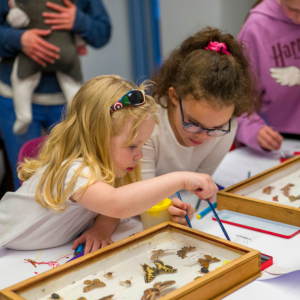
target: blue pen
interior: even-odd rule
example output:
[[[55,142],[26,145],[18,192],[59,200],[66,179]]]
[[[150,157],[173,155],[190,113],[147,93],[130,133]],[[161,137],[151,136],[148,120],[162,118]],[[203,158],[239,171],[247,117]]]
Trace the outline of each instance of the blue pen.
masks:
[[[217,214],[213,206],[209,201],[209,199],[207,199],[207,201],[213,212],[222,230],[224,234],[228,241],[229,240],[230,242],[230,239],[224,227]]]
[[[198,214],[197,215],[197,219],[201,219],[202,218],[210,212],[212,211],[211,207],[207,207],[207,208],[203,210],[203,211]],[[215,203],[212,204],[213,207],[216,207],[217,205],[216,201]]]
[[[268,126],[270,127],[270,125],[266,116],[264,112],[262,111],[260,111],[260,113],[262,117],[267,125]]]
[[[188,224],[190,228],[192,228],[189,218],[186,212],[186,217],[185,215]],[[182,201],[179,191],[177,192],[176,192],[179,199]]]

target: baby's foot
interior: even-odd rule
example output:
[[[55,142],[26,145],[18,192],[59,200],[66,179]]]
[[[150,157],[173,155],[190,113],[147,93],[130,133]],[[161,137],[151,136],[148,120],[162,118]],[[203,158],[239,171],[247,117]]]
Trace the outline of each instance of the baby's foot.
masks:
[[[22,135],[26,133],[31,122],[29,121],[30,122],[19,121],[21,120],[16,120],[13,126],[13,132],[18,135]]]

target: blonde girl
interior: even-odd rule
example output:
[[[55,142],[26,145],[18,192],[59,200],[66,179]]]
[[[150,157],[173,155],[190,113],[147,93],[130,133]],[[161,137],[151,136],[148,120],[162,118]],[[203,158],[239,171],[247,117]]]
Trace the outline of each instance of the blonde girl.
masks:
[[[142,147],[150,137],[157,120],[157,107],[153,98],[145,95],[143,85],[138,88],[117,76],[110,76],[100,76],[85,83],[75,96],[68,108],[65,120],[53,128],[38,157],[32,160],[27,160],[20,166],[19,176],[24,182],[21,188],[14,192],[7,193],[0,202],[0,241],[2,246],[18,250],[30,250],[60,246],[70,241],[83,232],[90,222],[94,220],[93,226],[74,242],[74,248],[80,243],[86,242],[85,254],[113,242],[109,239],[120,219],[140,214],[180,189],[185,188],[203,199],[212,197],[218,189],[209,176],[190,172],[177,172],[140,182],[141,176],[139,161],[142,157]]]

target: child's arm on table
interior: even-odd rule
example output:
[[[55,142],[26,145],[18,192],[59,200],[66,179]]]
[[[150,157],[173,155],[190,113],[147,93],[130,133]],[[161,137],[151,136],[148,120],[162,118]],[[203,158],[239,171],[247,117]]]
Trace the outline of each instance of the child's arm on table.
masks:
[[[113,243],[111,236],[118,225],[120,220],[115,218],[108,217],[103,215],[98,215],[95,219],[93,226],[82,234],[80,237],[75,240],[72,249],[74,250],[81,244],[85,244],[84,255],[104,247]]]
[[[171,216],[172,221],[180,224],[188,226],[185,216],[188,214],[189,219],[192,220],[194,215],[194,210],[189,203],[185,203],[179,199],[177,198],[173,198],[172,203],[168,210]]]
[[[78,191],[71,197],[84,207],[92,211],[108,216],[116,218],[125,218],[137,215],[149,209],[170,195],[183,188],[195,194],[201,199],[212,198],[218,189],[209,175],[189,172],[175,172],[146,180],[116,188],[102,182],[97,182],[87,188],[84,194],[80,196]]]

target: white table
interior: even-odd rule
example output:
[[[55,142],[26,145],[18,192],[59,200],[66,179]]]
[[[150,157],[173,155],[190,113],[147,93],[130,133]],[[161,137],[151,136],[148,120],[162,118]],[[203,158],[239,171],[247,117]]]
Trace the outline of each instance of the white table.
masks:
[[[24,261],[24,257],[36,260],[39,255],[38,261],[48,262],[57,260],[61,256],[68,255],[56,262],[62,264],[72,257],[72,243],[56,248],[39,251],[15,251],[3,248],[0,248],[0,290],[21,281],[40,273],[50,269],[49,265],[39,265],[35,269],[31,264]],[[300,255],[298,255],[298,248],[300,251],[300,234],[290,239],[285,239],[237,227],[229,225],[224,225],[232,241],[254,248],[274,258],[274,263],[283,267],[292,268],[296,267],[300,270]],[[228,153],[214,174],[213,178],[217,183],[226,187],[236,183],[247,178],[248,171],[251,171],[251,175],[255,175],[280,163],[279,154],[262,154],[247,148],[240,148]],[[300,271],[299,271],[286,275],[277,277],[268,274],[264,272],[263,276],[251,283],[228,296],[225,298],[232,300],[275,299],[282,300],[282,298],[289,299],[300,299]],[[112,238],[115,241],[127,237],[131,234],[142,231],[142,225],[139,217],[122,220],[122,224],[118,227]],[[212,220],[212,212],[200,220],[196,219],[196,214],[191,222],[193,227],[200,230],[220,237],[225,238],[217,222]],[[284,141],[282,149],[300,149],[300,142],[288,141]],[[189,202],[194,207],[197,200],[196,196],[183,192],[182,197],[185,202]],[[199,211],[201,211],[208,206],[206,202],[202,200]],[[242,238],[247,236],[250,240]]]

